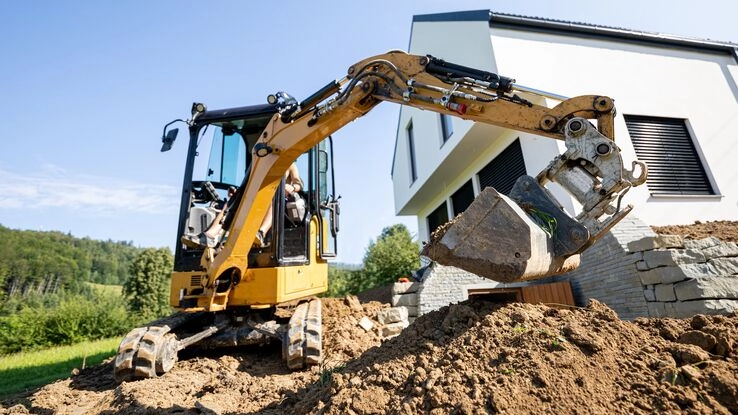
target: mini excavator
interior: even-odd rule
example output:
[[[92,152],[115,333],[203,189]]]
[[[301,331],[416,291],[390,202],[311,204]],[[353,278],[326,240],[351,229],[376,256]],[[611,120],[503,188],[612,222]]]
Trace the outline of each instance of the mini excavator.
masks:
[[[608,96],[590,95],[564,99],[552,108],[529,101],[536,95],[547,97],[546,93],[518,85],[514,79],[434,58],[393,51],[350,65],[345,77],[331,82],[301,102],[283,91],[269,96],[265,104],[209,111],[202,103],[193,104],[190,119],[173,121],[164,127],[162,152],[171,148],[178,134],[174,122],[185,122],[190,133],[183,180],[174,268],[171,278],[170,303],[177,311],[172,315],[131,331],[122,339],[114,364],[115,379],[119,382],[155,377],[172,369],[180,351],[188,347],[215,348],[281,342],[284,362],[293,371],[322,363],[321,301],[316,297],[327,290],[328,260],[336,256],[340,208],[334,185],[332,133],[386,101],[564,141],[566,149],[535,177],[521,176],[508,196],[486,187],[466,211],[435,232],[423,252],[438,263],[458,266],[481,276],[503,282],[532,280],[572,270],[578,265],[579,255],[633,209],[620,201],[629,189],[646,181],[646,165],[634,160],[630,170],[624,167],[619,148],[614,142],[615,103]],[[581,204],[581,213],[571,217],[545,186],[556,182]],[[303,179],[298,192],[303,203],[285,198],[285,173],[295,162]],[[219,238],[202,246],[178,242],[209,230],[225,205]],[[263,239],[256,238],[261,223],[270,211],[273,225]]]

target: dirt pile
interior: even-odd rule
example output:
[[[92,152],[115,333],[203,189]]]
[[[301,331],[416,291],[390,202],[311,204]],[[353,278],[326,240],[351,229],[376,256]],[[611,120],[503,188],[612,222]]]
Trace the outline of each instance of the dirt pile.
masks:
[[[116,413],[252,413],[284,400],[299,390],[320,381],[321,375],[326,367],[340,367],[350,360],[358,358],[364,351],[380,344],[381,340],[376,330],[367,332],[357,324],[364,315],[374,319],[378,310],[389,305],[376,302],[361,304],[340,299],[323,299],[323,316],[325,367],[303,372],[290,372],[282,362],[280,345],[234,349],[226,353],[193,356],[179,361],[172,370],[162,377],[115,385],[111,362],[83,370],[74,377],[45,386],[22,401],[35,413],[79,414]],[[18,400],[2,403],[7,409]]]
[[[738,361],[738,316],[695,317],[691,320],[641,320],[634,322],[622,322],[613,311],[596,301],[585,309],[559,310],[540,305],[520,304],[500,305],[478,300],[451,306],[423,316],[399,336],[372,350],[332,375],[330,382],[314,385],[282,403],[291,412],[302,414],[371,414],[394,413],[408,414],[569,413],[738,413]]]
[[[652,228],[657,234],[672,235],[679,235],[689,239],[700,239],[710,237],[715,237],[725,242],[738,242],[738,222],[734,221],[708,221],[704,222],[698,221],[690,225],[653,226]]]
[[[364,304],[359,311],[342,300],[329,299],[325,301],[326,365],[306,372],[288,372],[281,362],[279,347],[253,348],[228,355],[195,357],[179,362],[172,371],[159,378],[114,385],[110,363],[81,371],[76,377],[45,386],[29,397],[30,413],[148,413],[372,414],[395,413],[407,414],[570,413],[738,413],[738,316],[697,316],[688,320],[648,319],[622,322],[612,310],[595,301],[585,309],[561,310],[530,304],[495,304],[481,299],[453,305],[422,316],[399,336],[382,343],[376,333],[363,331],[356,322],[363,316],[374,316],[381,303]]]

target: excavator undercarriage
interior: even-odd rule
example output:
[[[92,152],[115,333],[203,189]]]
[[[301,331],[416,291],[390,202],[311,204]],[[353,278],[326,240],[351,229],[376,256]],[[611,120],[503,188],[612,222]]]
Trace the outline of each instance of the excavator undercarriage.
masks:
[[[177,361],[178,352],[192,345],[204,350],[266,344],[278,341],[282,343],[282,357],[289,369],[296,370],[319,364],[322,359],[322,304],[320,299],[311,299],[288,309],[245,310],[216,312],[180,312],[129,332],[120,343],[114,366],[114,376],[117,382],[131,381],[159,376],[169,371]]]

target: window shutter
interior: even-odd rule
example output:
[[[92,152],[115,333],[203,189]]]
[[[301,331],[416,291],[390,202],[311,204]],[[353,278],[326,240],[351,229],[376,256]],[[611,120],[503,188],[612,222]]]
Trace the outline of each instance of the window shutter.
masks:
[[[446,202],[444,202],[436,208],[431,214],[427,216],[428,225],[429,233],[431,233],[437,229],[440,226],[448,222],[448,214],[447,209]]]
[[[522,176],[527,174],[525,167],[520,140],[518,138],[495,158],[483,168],[478,173],[480,185],[480,189],[490,186],[494,188],[500,193],[508,195],[517,179]]]
[[[458,189],[451,197],[453,208],[453,212],[455,216],[465,211],[475,198],[474,193],[473,186],[471,179]]]
[[[636,153],[639,160],[646,163],[648,167],[648,173],[647,184],[652,194],[691,195],[711,195],[715,194],[683,119],[677,119],[629,115],[623,115]]]

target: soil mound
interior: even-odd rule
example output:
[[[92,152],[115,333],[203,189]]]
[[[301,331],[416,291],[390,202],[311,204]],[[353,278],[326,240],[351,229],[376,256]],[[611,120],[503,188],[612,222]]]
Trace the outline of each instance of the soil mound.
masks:
[[[717,238],[725,242],[738,242],[738,222],[734,221],[710,221],[704,222],[698,221],[693,224],[686,225],[652,226],[652,228],[657,234],[679,235],[691,239],[700,239],[712,236]]]
[[[399,336],[368,352],[331,376],[330,382],[313,385],[282,404],[299,414],[368,414],[399,413],[404,414],[583,413],[734,413],[738,411],[738,364],[735,359],[738,336],[738,316],[698,316],[690,320],[653,320],[621,321],[611,309],[594,300],[587,309],[559,310],[540,305],[520,304],[502,305],[477,300],[451,306],[421,317]]]
[[[281,362],[279,347],[252,348],[228,354],[195,357],[178,363],[172,371],[159,378],[114,385],[110,363],[83,370],[79,375],[44,387],[29,397],[31,413],[80,414],[133,413],[350,414],[399,414],[580,413],[625,413],[723,414],[738,413],[738,316],[696,316],[688,320],[642,319],[631,322],[621,321],[613,311],[595,300],[585,309],[563,310],[528,304],[498,304],[479,299],[453,305],[420,317],[399,336],[382,343],[376,331],[363,331],[356,322],[363,316],[374,317],[377,310],[387,305],[376,303],[359,305],[339,299],[325,301],[325,365],[303,372],[289,372]]]

